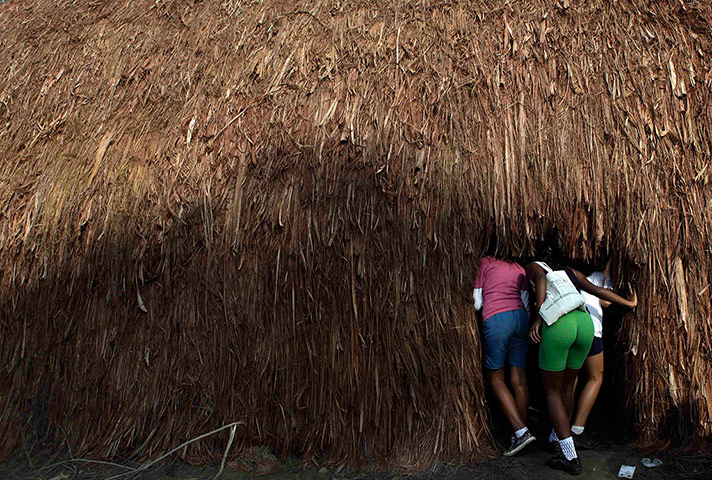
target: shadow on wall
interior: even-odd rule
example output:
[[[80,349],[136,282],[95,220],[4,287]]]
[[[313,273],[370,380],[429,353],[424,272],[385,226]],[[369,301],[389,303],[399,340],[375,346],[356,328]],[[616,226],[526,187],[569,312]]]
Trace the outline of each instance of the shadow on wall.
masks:
[[[12,415],[2,415],[5,452],[20,444],[23,431],[38,446],[71,447],[74,456],[152,456],[231,421],[242,421],[233,452],[264,443],[280,455],[300,451],[305,457],[361,465],[394,465],[414,469],[445,459],[465,464],[494,454],[484,404],[475,316],[467,300],[477,252],[469,249],[478,227],[456,222],[466,216],[456,198],[449,199],[448,213],[440,216],[421,209],[405,184],[408,180],[353,158],[347,146],[338,162],[304,161],[302,167],[286,169],[268,158],[246,164],[241,202],[233,189],[165,212],[167,218],[117,218],[102,239],[75,238],[76,250],[89,241],[86,256],[72,258],[35,285],[16,288],[2,303],[3,367],[9,372],[1,387]],[[218,438],[191,445],[184,454],[193,461],[209,461],[224,453],[228,431]]]

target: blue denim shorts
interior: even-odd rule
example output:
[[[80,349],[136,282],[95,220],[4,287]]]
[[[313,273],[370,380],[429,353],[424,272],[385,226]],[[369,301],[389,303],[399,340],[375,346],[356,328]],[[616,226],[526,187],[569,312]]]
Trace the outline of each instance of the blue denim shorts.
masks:
[[[529,321],[527,312],[523,309],[495,314],[484,321],[483,333],[484,341],[484,367],[490,370],[497,370],[504,367],[507,357],[509,365],[525,369],[527,364],[527,358],[529,343]]]

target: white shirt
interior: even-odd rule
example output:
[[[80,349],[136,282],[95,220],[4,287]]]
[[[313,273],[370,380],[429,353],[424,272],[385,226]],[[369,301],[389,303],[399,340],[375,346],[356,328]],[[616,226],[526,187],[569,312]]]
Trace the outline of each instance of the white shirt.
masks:
[[[597,337],[602,338],[602,317],[603,313],[599,298],[586,292],[582,291],[581,293],[585,300],[587,309],[591,315],[594,326],[594,336]],[[606,275],[604,278],[604,272],[597,271],[586,277],[588,281],[597,286],[609,289],[612,289],[612,285],[609,278]]]

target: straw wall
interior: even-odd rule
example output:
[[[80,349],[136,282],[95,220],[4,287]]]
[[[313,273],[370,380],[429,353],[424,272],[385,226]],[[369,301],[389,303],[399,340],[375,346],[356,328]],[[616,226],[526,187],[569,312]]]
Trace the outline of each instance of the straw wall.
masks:
[[[625,319],[619,338],[627,352],[628,409],[641,444],[658,444],[691,431],[699,441],[712,435],[710,201],[710,24],[712,9],[704,2],[587,1],[346,2],[86,1],[12,0],[0,6],[0,339],[0,426],[0,451],[19,447],[24,436],[70,446],[75,456],[151,455],[231,421],[243,421],[235,451],[256,444],[332,462],[424,470],[439,460],[472,462],[494,453],[484,405],[479,344],[469,294],[477,259],[492,232],[502,239],[502,248],[518,255],[532,254],[535,242],[556,227],[568,255],[590,261],[604,251],[614,257],[615,278],[636,283],[642,305]],[[202,462],[220,454],[228,435],[188,447],[187,458]]]

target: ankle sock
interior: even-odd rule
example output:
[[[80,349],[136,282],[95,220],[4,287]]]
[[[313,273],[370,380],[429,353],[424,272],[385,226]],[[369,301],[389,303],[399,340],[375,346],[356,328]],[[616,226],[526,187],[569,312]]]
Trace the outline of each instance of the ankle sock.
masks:
[[[579,435],[583,433],[585,428],[586,427],[582,426],[573,425],[571,428],[572,433],[576,435]]]
[[[514,434],[517,439],[522,437],[528,430],[528,429],[526,426],[521,429],[515,431]]]
[[[567,460],[572,460],[577,457],[576,451],[573,438],[571,436],[559,441],[559,444],[561,448],[563,454]]]
[[[556,434],[554,429],[553,428],[549,436],[549,442],[558,442],[559,440]]]

